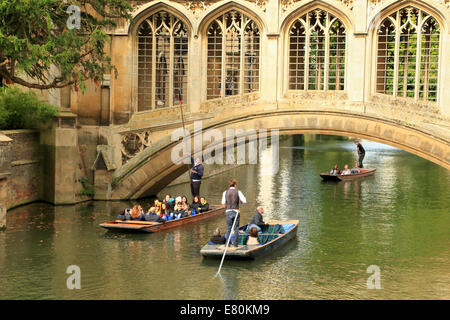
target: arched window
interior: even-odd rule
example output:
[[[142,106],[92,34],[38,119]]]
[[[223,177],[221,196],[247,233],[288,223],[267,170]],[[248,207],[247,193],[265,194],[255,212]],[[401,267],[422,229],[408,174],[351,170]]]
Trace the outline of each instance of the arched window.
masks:
[[[161,11],[152,15],[142,22],[138,29],[138,87],[137,91],[138,97],[138,111],[143,111],[152,109],[177,105],[181,103],[185,104],[187,100],[188,37],[188,33],[185,24],[180,20],[171,14],[165,11]]]
[[[232,10],[222,15],[216,19],[208,26],[207,33],[207,99],[212,99],[259,91],[259,70],[260,48],[260,31],[258,25],[251,19],[244,14],[236,10]]]
[[[439,25],[435,19],[424,11],[413,7],[407,7],[393,13],[382,21],[378,29],[377,67],[376,92],[396,96],[413,98],[418,100],[437,101],[440,34]]]
[[[346,29],[341,21],[329,13],[320,9],[316,9],[303,15],[294,22],[289,30],[289,90],[344,90],[345,69],[346,35]]]

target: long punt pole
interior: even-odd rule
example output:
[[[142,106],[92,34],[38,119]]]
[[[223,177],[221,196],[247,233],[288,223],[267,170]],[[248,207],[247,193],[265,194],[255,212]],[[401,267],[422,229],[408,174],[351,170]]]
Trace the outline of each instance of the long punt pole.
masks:
[[[231,239],[231,233],[232,235],[231,231],[227,240],[226,246],[224,252],[219,268],[215,276],[220,275],[220,271],[223,264],[224,260],[227,250],[228,247]],[[234,234],[235,231],[235,227],[234,229],[239,213],[239,211],[237,211],[237,214],[235,218],[231,229],[235,237],[235,241],[238,241],[238,235]]]
[[[186,142],[185,137],[186,139],[186,132],[185,134],[186,128],[185,130],[184,114],[182,105],[181,94],[180,97],[180,105],[179,103],[180,109],[181,117],[183,129],[183,138]],[[189,164],[188,166],[190,171],[191,165],[191,159],[189,159]],[[190,173],[188,170],[188,176],[190,179]]]

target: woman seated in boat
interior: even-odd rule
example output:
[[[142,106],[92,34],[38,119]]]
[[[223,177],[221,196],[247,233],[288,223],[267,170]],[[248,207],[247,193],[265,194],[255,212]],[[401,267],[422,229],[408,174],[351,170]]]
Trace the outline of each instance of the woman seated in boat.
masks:
[[[189,205],[189,212],[191,212],[191,214],[196,214],[200,212],[199,209],[201,205],[200,200],[201,199],[197,196],[194,196],[193,201],[193,203]]]
[[[176,209],[173,214],[175,219],[183,218],[188,216],[188,211],[184,209],[184,206],[182,202],[178,202],[176,206]]]
[[[206,199],[205,197],[200,197],[200,201],[199,212],[204,212],[209,210],[209,204]]]
[[[145,220],[142,207],[139,205],[135,205],[131,210],[131,220],[133,220],[140,221]]]
[[[187,197],[186,196],[182,196],[182,199],[181,200],[184,210],[188,211],[189,210],[189,206]]]
[[[352,173],[350,169],[349,170],[347,163],[344,167],[344,170],[342,171],[342,175],[351,175]]]
[[[169,207],[168,206],[164,201],[161,205],[161,208],[160,217],[166,221],[168,221],[172,219],[173,217],[173,210]]]
[[[214,232],[212,237],[210,238],[210,242],[211,242],[215,244],[225,244],[226,242],[226,240],[224,236],[222,236],[219,228],[216,228]]]
[[[171,209],[173,212],[175,205],[175,199],[169,194],[167,194],[164,201],[162,202],[165,203],[167,207]]]
[[[161,202],[158,200],[156,200],[155,203],[155,208],[156,214],[160,215],[161,213],[161,208],[162,202]]]
[[[337,164],[335,164],[335,165],[331,171],[330,170],[330,174],[335,175],[337,175],[341,173],[340,169],[339,169]]]
[[[247,242],[247,246],[250,245],[259,245],[258,236],[258,229],[256,227],[252,227],[250,230],[249,234],[249,238]]]
[[[354,174],[360,173],[362,171],[360,171],[358,163],[355,163],[354,166],[355,167],[351,169],[351,173]]]

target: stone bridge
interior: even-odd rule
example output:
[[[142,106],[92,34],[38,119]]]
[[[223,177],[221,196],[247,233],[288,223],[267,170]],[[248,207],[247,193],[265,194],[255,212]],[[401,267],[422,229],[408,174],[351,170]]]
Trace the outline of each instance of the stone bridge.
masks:
[[[403,149],[449,169],[450,109],[450,91],[444,88],[450,81],[450,0],[213,0],[201,1],[179,0],[136,0],[131,2],[134,7],[132,24],[122,21],[109,31],[111,59],[118,72],[118,77],[106,76],[100,87],[89,86],[84,94],[61,92],[61,106],[65,106],[77,117],[76,136],[71,146],[76,154],[80,148],[82,161],[77,161],[78,172],[68,173],[69,161],[55,161],[64,165],[63,175],[56,175],[55,184],[62,197],[70,193],[63,188],[74,178],[94,181],[96,199],[132,199],[156,193],[188,167],[170,162],[170,155],[177,142],[171,140],[170,134],[184,123],[192,135],[195,121],[202,121],[203,130],[218,129],[223,133],[230,128],[253,129],[278,129],[281,134],[318,133],[364,138],[385,143]],[[181,117],[180,104],[185,116]],[[78,200],[73,197],[66,202]]]
[[[387,144],[420,156],[450,170],[449,119],[428,113],[421,113],[417,106],[408,105],[403,107],[394,101],[375,101],[364,104],[346,103],[340,96],[293,96],[291,101],[274,105],[260,104],[257,100],[252,103],[233,100],[229,104],[217,106],[203,105],[201,116],[190,115],[187,129],[191,137],[192,151],[195,138],[193,120],[201,120],[203,134],[212,129],[219,129],[225,139],[227,129],[256,130],[267,129],[269,135],[272,129],[278,129],[280,134],[305,134],[309,133],[326,134],[362,138]],[[181,140],[172,141],[171,135],[166,131],[146,147],[139,151],[112,174],[111,183],[103,197],[107,199],[134,199],[155,194],[188,169],[188,165],[175,163],[170,160],[173,148],[180,148]],[[122,142],[126,136],[143,136],[142,131],[156,136],[153,128],[141,128],[136,130],[136,121],[132,128],[119,127],[117,134]],[[215,142],[203,138],[203,147],[213,148]],[[177,124],[172,130],[181,126]]]

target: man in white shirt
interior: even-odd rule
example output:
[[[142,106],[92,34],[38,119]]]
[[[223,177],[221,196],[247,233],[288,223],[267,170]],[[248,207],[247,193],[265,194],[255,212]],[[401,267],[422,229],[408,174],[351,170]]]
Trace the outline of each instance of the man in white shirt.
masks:
[[[237,180],[231,179],[229,183],[230,188],[223,192],[222,200],[221,204],[225,207],[226,219],[226,238],[229,239],[234,223],[234,239],[233,243],[236,248],[238,245],[238,236],[240,205],[242,203],[246,203],[246,199],[242,192],[236,189]]]

